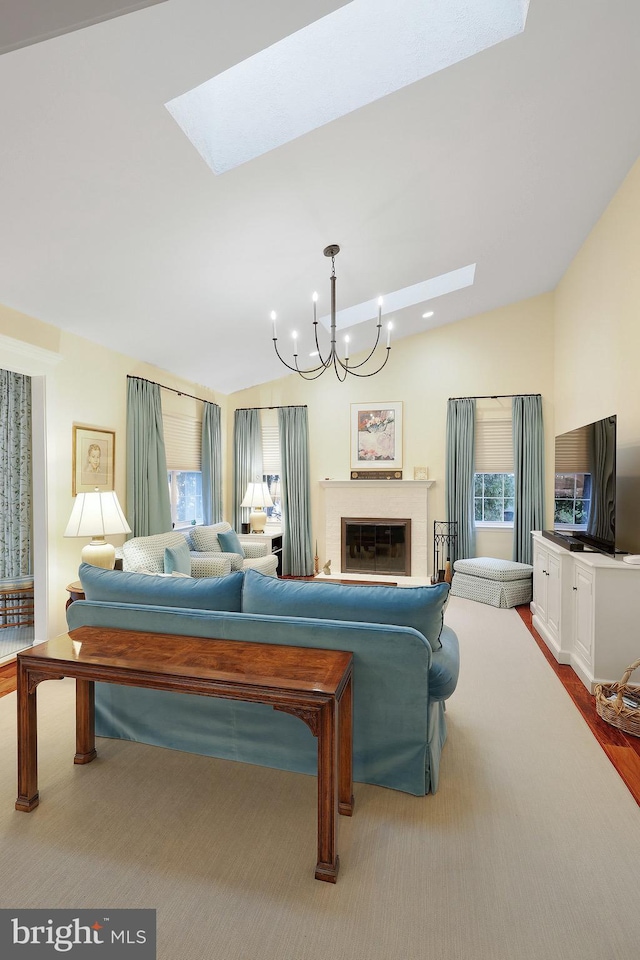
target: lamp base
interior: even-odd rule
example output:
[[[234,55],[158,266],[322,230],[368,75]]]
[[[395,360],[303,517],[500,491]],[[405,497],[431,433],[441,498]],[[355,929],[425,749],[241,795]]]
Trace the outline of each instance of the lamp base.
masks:
[[[82,549],[81,556],[82,561],[89,564],[108,569],[114,569],[115,563],[115,547],[103,538],[96,537]]]
[[[259,533],[264,534],[267,519],[267,515],[264,510],[260,509],[261,510],[251,511],[250,516],[250,525],[251,533]]]

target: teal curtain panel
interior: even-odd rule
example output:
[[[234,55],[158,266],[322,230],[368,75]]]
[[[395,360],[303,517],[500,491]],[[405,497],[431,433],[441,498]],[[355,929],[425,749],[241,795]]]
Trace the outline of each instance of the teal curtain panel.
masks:
[[[127,502],[126,515],[134,537],[152,535],[171,531],[172,525],[160,392],[160,385],[141,379],[129,377],[127,383]]]
[[[262,481],[262,446],[260,417],[258,409],[244,409],[234,411],[234,479],[233,502],[233,525],[237,533],[242,533],[242,523],[249,521],[250,509],[239,507],[246,492],[248,483]]]
[[[450,552],[450,558],[452,563],[459,558],[471,558],[475,556],[474,485],[475,398],[465,398],[447,401],[445,496],[446,500],[447,520],[457,522],[458,537]]]
[[[313,573],[313,557],[311,529],[308,419],[306,406],[279,407],[278,417],[282,467],[281,483],[283,526],[283,546],[282,571],[283,575],[308,576]]]
[[[203,409],[202,426],[202,483],[203,521],[204,525],[211,525],[222,521],[222,457],[221,434],[221,410],[219,405],[205,401]]]
[[[544,521],[544,437],[542,407],[542,400],[540,396],[515,396],[512,401],[515,495],[513,553],[513,561],[532,564],[533,553],[531,531],[543,529]]]

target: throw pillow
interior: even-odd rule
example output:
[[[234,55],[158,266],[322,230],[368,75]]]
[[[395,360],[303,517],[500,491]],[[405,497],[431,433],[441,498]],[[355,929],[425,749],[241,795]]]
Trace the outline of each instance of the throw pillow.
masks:
[[[434,652],[441,647],[440,635],[442,630],[444,612],[450,589],[448,583],[419,587],[364,586],[275,579],[250,569],[246,571],[242,597],[242,612],[282,616],[296,616],[308,618],[380,623],[414,628],[424,636]]]
[[[171,547],[166,547],[164,551],[164,572],[169,573],[178,572],[187,575],[191,575],[191,559],[188,545],[186,539],[182,545]]]
[[[80,579],[87,600],[95,601],[125,603],[231,612],[241,612],[241,597],[244,574],[240,572],[232,573],[225,576],[199,579],[188,577],[152,576],[131,572],[109,570],[82,563],[79,570]]]
[[[238,554],[243,557],[245,557],[245,552],[241,542],[235,530],[229,530],[231,531],[218,533],[218,540],[223,552]]]

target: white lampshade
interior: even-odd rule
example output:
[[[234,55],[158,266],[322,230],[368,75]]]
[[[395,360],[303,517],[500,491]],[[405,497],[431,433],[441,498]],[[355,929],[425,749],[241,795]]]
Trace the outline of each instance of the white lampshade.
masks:
[[[240,506],[251,508],[250,521],[251,533],[264,533],[267,517],[264,508],[273,506],[273,502],[266,482],[254,482],[248,484],[246,492]]]
[[[266,482],[257,482],[253,483],[249,483],[240,507],[252,507],[267,508],[273,506],[273,502]]]
[[[96,491],[89,493],[81,493],[76,496],[71,516],[64,533],[64,537],[92,537],[92,542],[83,548],[81,556],[83,561],[94,565],[113,569],[115,562],[115,548],[104,540],[105,535],[130,533],[131,530],[121,508],[115,491],[100,492]]]

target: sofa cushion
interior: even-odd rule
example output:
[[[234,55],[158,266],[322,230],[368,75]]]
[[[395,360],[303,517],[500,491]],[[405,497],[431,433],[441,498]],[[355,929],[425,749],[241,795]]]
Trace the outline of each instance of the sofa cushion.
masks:
[[[433,650],[439,650],[444,611],[449,591],[449,584],[444,583],[431,586],[402,588],[398,587],[349,585],[337,583],[273,579],[251,569],[246,570],[242,598],[242,612],[282,616],[296,616],[309,618],[392,624],[416,629],[427,639]]]
[[[218,534],[221,532],[229,532],[232,528],[228,522],[223,521],[216,524],[203,526],[194,526],[190,531],[190,539],[193,551],[213,551],[224,552],[218,540]]]
[[[191,575],[191,558],[187,542],[185,541],[179,545],[174,547],[165,547],[164,554],[164,572],[167,573],[179,572],[187,575]]]
[[[231,612],[240,612],[243,576],[241,572],[231,573],[226,576],[199,579],[168,576],[150,576],[133,572],[110,570],[83,563],[78,569],[86,600],[138,604]]]
[[[454,561],[454,571],[469,575],[497,581],[511,581],[531,578],[533,573],[533,567],[529,564],[506,560],[487,557],[461,559]]]
[[[223,552],[228,553],[238,554],[242,557],[245,557],[245,552],[241,542],[236,531],[232,529],[228,531],[220,531],[217,535],[218,540]]]
[[[224,576],[234,570],[242,570],[241,563],[235,563],[239,558],[234,554],[224,554],[217,552],[205,552],[201,553],[193,551],[190,553],[191,561],[191,575],[196,578],[216,576]]]

